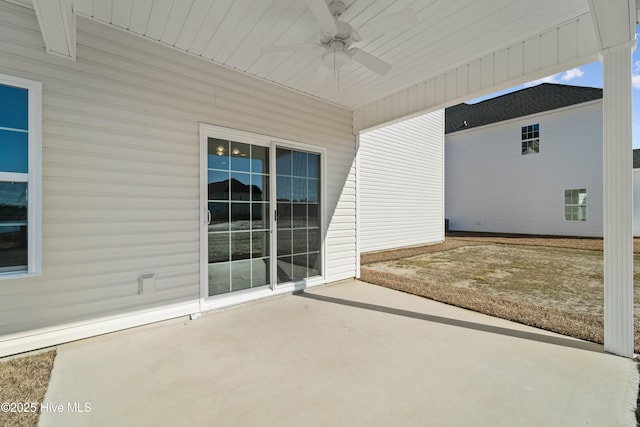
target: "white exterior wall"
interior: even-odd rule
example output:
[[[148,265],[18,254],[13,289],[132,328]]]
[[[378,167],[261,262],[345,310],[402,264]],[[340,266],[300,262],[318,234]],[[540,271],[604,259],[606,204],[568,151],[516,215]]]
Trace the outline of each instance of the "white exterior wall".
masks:
[[[35,332],[50,332],[48,341],[35,338],[33,346],[41,346],[149,321],[198,311],[200,265],[199,260],[199,122],[264,134],[326,148],[326,217],[327,281],[355,277],[356,262],[355,189],[355,138],[352,131],[352,112],[272,85],[135,36],[78,17],[77,62],[46,54],[35,14],[30,10],[0,1],[0,73],[43,82],[43,196],[42,277],[0,280],[0,356],[29,349],[12,344]],[[138,296],[138,276],[155,273],[156,293]],[[81,328],[102,318],[112,322],[110,327]],[[162,315],[145,317],[146,311],[166,307]],[[76,335],[57,330],[65,326],[77,331]]]
[[[361,134],[359,142],[359,234],[360,251],[364,252],[444,241],[444,202],[443,198],[444,170],[444,111],[440,110],[402,122]]]
[[[602,146],[602,100],[453,133],[446,136],[445,161],[445,183],[446,217],[452,230],[579,236],[603,236]],[[564,221],[564,189],[587,188],[587,222]],[[540,123],[540,154],[521,155],[521,126]]]

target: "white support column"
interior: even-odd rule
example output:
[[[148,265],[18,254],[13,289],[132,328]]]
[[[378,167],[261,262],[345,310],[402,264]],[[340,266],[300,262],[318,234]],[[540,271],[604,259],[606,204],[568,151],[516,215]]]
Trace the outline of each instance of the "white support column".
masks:
[[[603,51],[603,163],[604,219],[604,347],[607,352],[626,357],[632,357],[634,348],[633,307],[633,245],[632,138],[631,87],[632,53],[634,43]]]

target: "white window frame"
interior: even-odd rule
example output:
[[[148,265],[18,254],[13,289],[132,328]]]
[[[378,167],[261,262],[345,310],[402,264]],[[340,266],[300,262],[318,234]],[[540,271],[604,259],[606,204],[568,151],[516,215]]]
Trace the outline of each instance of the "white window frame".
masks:
[[[533,123],[535,124],[521,126],[521,152],[522,156],[533,154],[540,154],[540,123]],[[522,138],[522,128],[527,128],[531,127],[534,128],[537,126],[538,128],[538,137],[533,136],[529,138]],[[538,151],[529,151],[528,148],[531,143],[532,146],[535,141],[537,143]],[[525,153],[522,149],[522,145],[526,143],[527,145],[527,150]],[[535,133],[535,130],[531,131]]]
[[[7,75],[0,74],[0,84],[28,90],[28,173],[14,173],[0,172],[0,181],[27,182],[28,200],[28,263],[26,271],[18,271],[0,272],[0,280],[37,276],[41,275],[42,257],[42,216],[41,212],[42,200],[42,83]]]
[[[562,214],[563,216],[564,222],[569,223],[587,223],[590,217],[589,210],[588,205],[589,207],[588,196],[589,192],[588,188],[583,186],[584,187],[577,187],[565,188],[562,193],[563,199],[563,210]],[[580,204],[566,204],[566,191],[579,191],[584,189],[587,199],[587,203],[585,204],[586,218],[585,220],[575,220],[566,218],[566,207],[581,206]]]

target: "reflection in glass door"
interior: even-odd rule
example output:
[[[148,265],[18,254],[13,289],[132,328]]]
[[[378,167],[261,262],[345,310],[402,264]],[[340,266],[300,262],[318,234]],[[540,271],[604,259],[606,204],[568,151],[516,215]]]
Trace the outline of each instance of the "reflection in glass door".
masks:
[[[311,153],[281,148],[276,148],[277,238],[277,262],[276,269],[277,283],[289,282],[320,275],[321,267],[320,249],[321,245],[320,222],[320,155]]]
[[[212,138],[208,138],[207,174],[208,178],[208,272],[209,277],[208,296],[271,284],[270,280],[269,191],[269,147]]]
[[[321,275],[320,154],[279,147],[265,140],[265,145],[251,144],[211,137],[206,139],[207,161],[207,257],[208,279],[206,294],[209,297],[266,285],[286,283]]]

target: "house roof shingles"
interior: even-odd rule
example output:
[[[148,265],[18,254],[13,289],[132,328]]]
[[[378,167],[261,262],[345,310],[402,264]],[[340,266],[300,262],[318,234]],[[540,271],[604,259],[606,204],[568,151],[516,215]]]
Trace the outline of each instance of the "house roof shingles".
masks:
[[[445,109],[445,133],[447,134],[462,130],[486,125],[533,114],[582,103],[602,98],[602,88],[597,88],[573,86],[558,84],[545,83],[527,88],[474,104],[463,103]]]

